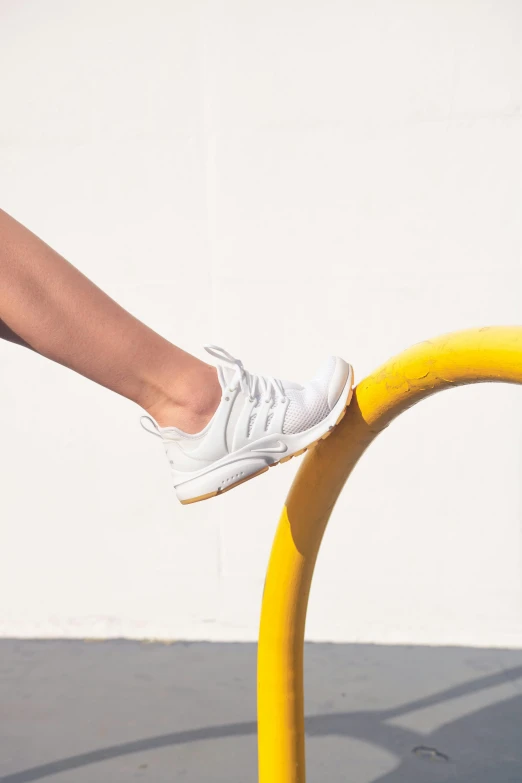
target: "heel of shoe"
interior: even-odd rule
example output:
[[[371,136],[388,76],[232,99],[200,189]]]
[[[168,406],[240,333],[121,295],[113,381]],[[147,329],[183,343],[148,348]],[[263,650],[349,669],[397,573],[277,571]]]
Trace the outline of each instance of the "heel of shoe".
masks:
[[[176,495],[182,504],[187,504],[210,498],[223,493],[256,476],[268,470],[270,464],[263,458],[258,457],[254,458],[247,458],[217,467],[201,475],[175,484]]]

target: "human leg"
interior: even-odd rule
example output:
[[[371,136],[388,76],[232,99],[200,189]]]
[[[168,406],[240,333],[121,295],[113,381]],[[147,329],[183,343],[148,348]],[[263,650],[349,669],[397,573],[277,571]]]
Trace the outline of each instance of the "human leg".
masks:
[[[163,426],[175,426],[189,433],[198,432],[208,423],[219,403],[221,392],[215,369],[169,342],[125,310],[54,250],[6,213],[0,210],[0,337],[31,348],[46,357],[68,367],[109,389],[135,402],[146,410]]]

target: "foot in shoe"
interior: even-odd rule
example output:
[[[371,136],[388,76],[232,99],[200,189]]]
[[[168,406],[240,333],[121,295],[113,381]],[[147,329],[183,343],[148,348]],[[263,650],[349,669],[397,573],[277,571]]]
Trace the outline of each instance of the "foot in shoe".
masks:
[[[353,369],[342,358],[330,356],[311,381],[301,384],[248,372],[240,361],[218,346],[206,344],[205,349],[218,361],[217,372],[222,391],[222,397],[216,412],[204,429],[195,434],[188,434],[175,427],[160,427],[150,416],[141,416],[141,422],[146,430],[161,437],[170,463],[177,497],[184,504],[206,499],[222,493],[267,470],[271,466],[301,453],[309,446],[327,435],[341,418],[351,398],[353,381]]]

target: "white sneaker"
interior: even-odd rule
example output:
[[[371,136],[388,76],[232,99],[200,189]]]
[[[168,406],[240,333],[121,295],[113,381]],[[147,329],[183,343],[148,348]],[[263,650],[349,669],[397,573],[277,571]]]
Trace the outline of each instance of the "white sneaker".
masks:
[[[206,345],[205,349],[220,362],[216,371],[224,394],[213,417],[204,429],[196,434],[188,434],[174,427],[160,427],[150,416],[141,416],[141,423],[147,431],[161,437],[171,466],[177,498],[184,504],[206,499],[222,493],[266,471],[272,466],[303,453],[310,445],[327,436],[343,416],[352,396],[353,368],[339,357],[330,357],[312,380],[302,385],[266,376],[252,374],[245,370],[241,361],[215,345]],[[151,423],[153,430],[144,425]]]

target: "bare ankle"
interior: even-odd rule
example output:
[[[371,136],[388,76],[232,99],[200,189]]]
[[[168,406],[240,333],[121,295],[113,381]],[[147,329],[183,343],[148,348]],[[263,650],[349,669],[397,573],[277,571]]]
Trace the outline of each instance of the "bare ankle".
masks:
[[[154,418],[161,427],[175,426],[187,433],[194,434],[199,432],[208,424],[215,412],[221,400],[221,388],[215,368],[202,362],[197,362],[200,366],[177,382],[172,393],[157,395],[155,399],[144,407]]]

